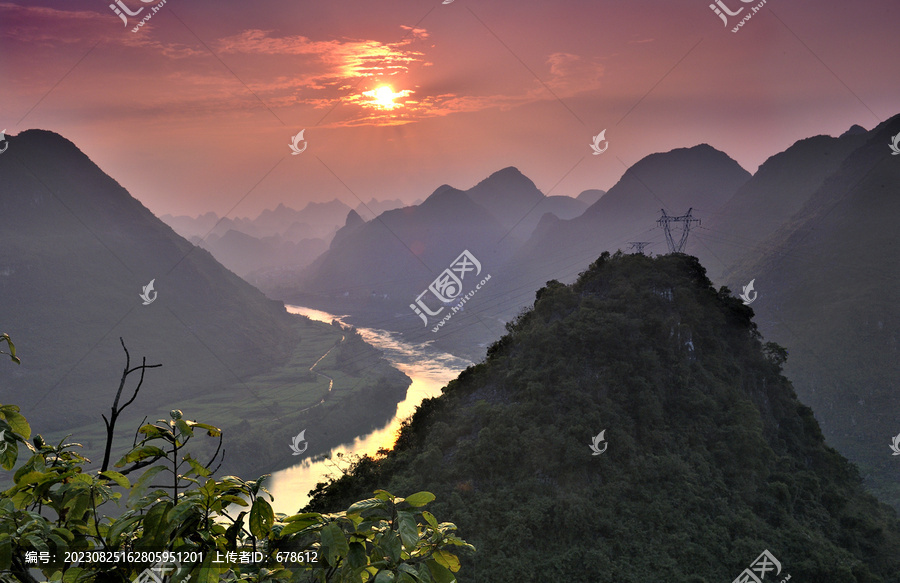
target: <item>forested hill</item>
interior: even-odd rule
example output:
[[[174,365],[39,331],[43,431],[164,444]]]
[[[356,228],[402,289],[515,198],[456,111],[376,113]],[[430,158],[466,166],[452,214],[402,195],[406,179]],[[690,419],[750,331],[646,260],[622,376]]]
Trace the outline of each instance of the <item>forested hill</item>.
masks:
[[[727,290],[715,291],[697,259],[682,254],[657,257],[603,254],[571,287],[553,281],[539,291],[533,308],[508,325],[509,333],[490,347],[486,361],[463,372],[437,399],[427,400],[404,428],[394,450],[377,460],[362,459],[351,474],[315,493],[310,509],[333,510],[378,488],[399,491],[432,490],[437,496],[434,512],[456,524],[478,551],[464,559],[460,582],[692,583],[733,581],[766,549],[781,563],[781,573],[770,572],[763,580],[833,583],[900,582],[900,527],[896,513],[863,491],[857,469],[826,444],[810,409],[799,402],[780,369],[785,353],[775,345],[765,345],[751,319],[753,312]],[[594,456],[590,444],[602,430],[604,453]]]

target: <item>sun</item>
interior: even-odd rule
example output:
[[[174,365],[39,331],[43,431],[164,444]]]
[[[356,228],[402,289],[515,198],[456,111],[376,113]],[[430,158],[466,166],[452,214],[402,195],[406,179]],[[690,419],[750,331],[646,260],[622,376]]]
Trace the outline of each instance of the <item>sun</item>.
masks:
[[[385,85],[375,89],[375,103],[384,108],[391,108],[396,105],[394,102],[395,94],[390,86]]]
[[[403,107],[403,103],[395,103],[394,100],[400,97],[406,97],[413,92],[410,90],[402,90],[398,92],[394,92],[393,88],[388,85],[381,85],[375,89],[363,92],[363,95],[371,99],[363,105],[383,110],[392,110],[398,108]]]

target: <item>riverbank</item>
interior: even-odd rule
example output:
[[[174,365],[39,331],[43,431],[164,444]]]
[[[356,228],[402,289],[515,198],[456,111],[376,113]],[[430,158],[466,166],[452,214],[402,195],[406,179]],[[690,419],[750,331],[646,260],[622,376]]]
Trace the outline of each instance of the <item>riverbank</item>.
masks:
[[[392,365],[411,379],[405,398],[397,406],[395,414],[388,422],[330,450],[318,459],[309,458],[289,468],[273,473],[267,487],[276,499],[272,504],[276,512],[296,512],[309,501],[308,493],[318,484],[337,472],[327,459],[335,459],[338,453],[345,455],[374,455],[379,449],[392,447],[402,421],[411,415],[424,399],[440,395],[442,388],[472,362],[432,348],[430,343],[407,343],[399,333],[371,328],[357,328],[358,333],[365,341],[383,352],[383,357]],[[288,305],[288,312],[303,315],[322,322],[344,321],[345,317],[331,314],[320,310]]]

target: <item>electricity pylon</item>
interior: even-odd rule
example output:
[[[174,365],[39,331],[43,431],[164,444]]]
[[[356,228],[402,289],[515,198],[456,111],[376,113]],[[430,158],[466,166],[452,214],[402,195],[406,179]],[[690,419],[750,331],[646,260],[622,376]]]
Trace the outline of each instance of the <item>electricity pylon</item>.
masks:
[[[635,249],[638,254],[643,254],[644,248],[648,246],[652,242],[629,242],[629,249]]]
[[[701,221],[691,216],[692,206],[685,215],[675,217],[667,215],[665,210],[661,208],[662,217],[657,221],[664,229],[670,253],[683,253],[692,223]],[[671,233],[670,225],[675,222],[679,222],[683,224],[681,239],[676,246]]]

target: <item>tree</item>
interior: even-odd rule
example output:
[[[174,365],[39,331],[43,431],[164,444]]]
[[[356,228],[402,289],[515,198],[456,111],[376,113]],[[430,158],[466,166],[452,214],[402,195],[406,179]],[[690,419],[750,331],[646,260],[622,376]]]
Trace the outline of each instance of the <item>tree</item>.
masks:
[[[0,494],[0,581],[37,582],[33,572],[39,570],[48,581],[69,583],[133,580],[141,575],[164,576],[173,583],[233,581],[272,581],[452,583],[460,566],[455,548],[475,549],[456,535],[453,523],[440,522],[424,508],[435,496],[422,491],[403,499],[382,490],[338,513],[275,514],[270,503],[272,496],[263,485],[268,475],[251,482],[232,475],[216,480],[210,463],[202,464],[183,451],[197,429],[221,440],[221,431],[214,426],[185,419],[181,411],[171,411],[170,419],[140,426],[131,450],[114,465],[118,470],[87,471],[88,459],[77,453],[78,443],[47,444],[41,435],[31,436],[31,427],[16,405],[0,405],[0,430],[3,436],[0,467],[9,473],[16,465],[12,487]],[[164,485],[153,483],[164,471],[172,475]],[[30,451],[28,459],[19,460],[20,449]],[[117,511],[104,513],[105,506],[114,503]],[[241,555],[261,560],[241,563]],[[143,469],[136,481],[128,476]]]

